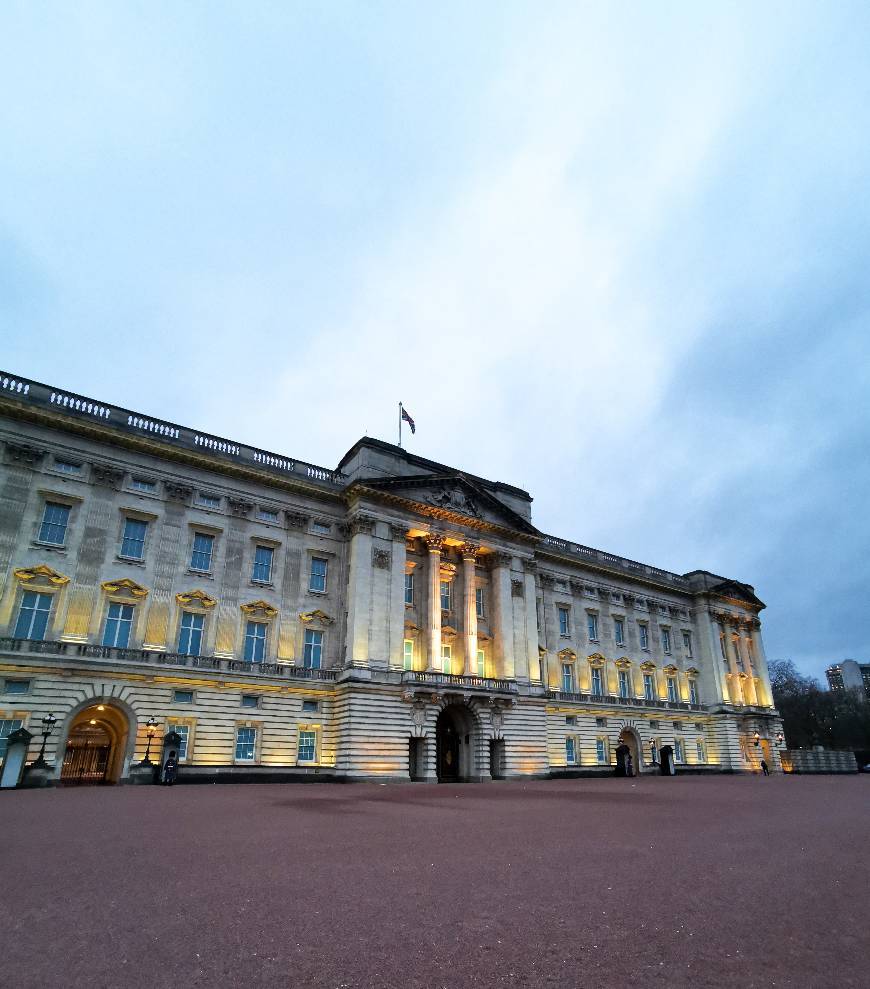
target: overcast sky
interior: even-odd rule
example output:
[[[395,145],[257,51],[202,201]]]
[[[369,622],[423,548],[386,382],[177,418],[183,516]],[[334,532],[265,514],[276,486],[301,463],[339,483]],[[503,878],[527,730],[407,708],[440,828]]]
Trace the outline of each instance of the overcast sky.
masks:
[[[364,433],[395,442],[398,400],[403,400],[419,426],[406,446],[427,457],[528,488],[540,529],[678,572],[703,567],[753,584],[767,605],[764,634],[769,658],[789,657],[814,675],[844,656],[870,660],[870,249],[870,5],[856,3],[355,3],[7,3],[0,8],[0,363],[16,373],[330,467]]]

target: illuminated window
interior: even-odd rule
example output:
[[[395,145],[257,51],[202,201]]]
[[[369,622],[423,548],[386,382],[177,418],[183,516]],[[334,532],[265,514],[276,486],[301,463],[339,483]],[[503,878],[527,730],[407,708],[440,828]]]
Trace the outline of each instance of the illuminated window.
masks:
[[[442,644],[441,648],[442,672],[448,674],[452,673],[451,662],[451,652],[452,654],[451,646],[447,644]]]
[[[596,755],[597,763],[603,765],[609,763],[608,750],[608,739],[599,736],[596,740]]]
[[[588,635],[590,640],[594,641],[598,641],[598,616],[593,613],[587,613],[587,621]]]
[[[246,627],[244,649],[244,660],[248,662],[262,662],[265,657],[267,630],[267,626],[264,622],[248,621]]]
[[[440,593],[441,609],[447,611],[451,611],[452,599],[451,581],[440,581]]]
[[[671,654],[671,634],[669,628],[662,628],[661,631],[663,653]]]
[[[655,700],[655,695],[654,678],[652,673],[643,673],[643,680],[644,698],[649,701]]]
[[[570,616],[569,609],[564,607],[558,607],[558,613],[559,627],[560,635],[567,636],[570,634]]]
[[[576,740],[574,736],[567,736],[565,740],[566,752],[566,761],[568,765],[576,764]]]
[[[476,609],[476,614],[478,619],[482,619],[486,617],[485,606],[484,587],[477,587],[475,591]]]
[[[236,734],[235,757],[236,761],[254,761],[256,744],[257,729],[250,727],[237,727]]]
[[[692,645],[692,639],[691,632],[687,631],[683,631],[682,634],[684,649],[687,657],[691,658],[693,654]]]
[[[120,648],[127,648],[129,643],[135,608],[131,605],[116,603],[111,603],[108,608],[102,644],[106,646]]]
[[[167,726],[167,733],[174,732],[178,734],[181,740],[179,744],[177,757],[179,761],[186,761],[188,755],[188,751],[190,731],[190,726],[170,722]]]
[[[202,637],[204,622],[204,615],[188,612],[183,612],[179,635],[178,652],[183,655],[194,656],[201,656]]]
[[[214,535],[196,532],[194,538],[190,568],[202,572],[210,572],[211,568],[214,543]]]
[[[574,668],[572,663],[562,664],[562,688],[564,692],[571,693],[575,692]]]
[[[305,668],[316,669],[320,669],[322,661],[323,632],[318,630],[306,629],[305,632],[303,658],[303,664]]]
[[[624,670],[618,670],[618,678],[619,696],[622,698],[629,698],[629,678],[628,671]]]
[[[252,574],[252,580],[258,582],[267,583],[271,581],[274,552],[272,547],[257,545],[255,548],[255,555]]]
[[[24,721],[20,719],[0,719],[0,761],[5,756],[8,736],[22,727]]]
[[[308,729],[298,731],[298,753],[297,760],[301,763],[305,762],[311,763],[316,761],[317,738],[317,734],[316,730]]]
[[[593,695],[600,696],[603,694],[602,669],[598,667],[593,667],[591,671],[591,690]]]
[[[147,532],[147,522],[141,520],[126,518],[125,521],[120,555],[128,559],[141,560],[144,556],[144,545]]]
[[[677,683],[675,677],[672,676],[667,678],[667,697],[670,702],[678,702]]]
[[[403,644],[404,648],[403,659],[403,666],[405,670],[413,670],[413,640],[409,639],[405,639]]]
[[[15,630],[15,638],[44,641],[51,607],[52,595],[48,594],[28,591],[23,594]]]
[[[625,640],[624,633],[624,619],[614,619],[614,629],[615,643],[620,646],[624,645]]]
[[[413,573],[405,573],[404,592],[404,602],[406,606],[413,606],[414,600],[414,577]]]
[[[647,624],[640,624],[639,626],[640,646],[642,650],[649,650],[649,632]]]
[[[70,506],[52,502],[45,502],[43,517],[38,537],[39,541],[55,545],[64,545],[70,513]]]
[[[481,677],[485,677],[486,673],[485,651],[482,647],[477,650],[477,675]]]
[[[312,557],[311,562],[311,568],[309,578],[309,590],[316,592],[326,592],[327,586],[328,561],[322,558]]]

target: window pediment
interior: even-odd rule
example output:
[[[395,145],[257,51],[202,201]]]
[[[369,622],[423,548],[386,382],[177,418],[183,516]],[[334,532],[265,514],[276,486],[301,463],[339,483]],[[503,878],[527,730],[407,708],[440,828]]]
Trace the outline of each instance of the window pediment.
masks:
[[[673,664],[669,664],[664,667],[664,672],[668,675],[674,675],[678,673],[678,668]]]
[[[690,667],[685,671],[687,676],[692,677],[697,677],[699,674],[699,670],[694,667]]]
[[[626,669],[630,668],[632,664],[630,659],[623,656],[615,661],[615,665],[616,665],[618,669]]]
[[[148,590],[130,578],[123,578],[113,581],[106,581],[101,584],[103,591],[110,595],[129,598],[140,599],[147,596]]]
[[[176,601],[185,608],[192,609],[210,610],[217,604],[216,599],[212,598],[204,591],[198,589],[188,592],[183,592],[176,595]]]
[[[240,605],[240,608],[243,613],[251,617],[273,618],[278,614],[278,610],[267,602],[262,600],[255,601]]]
[[[46,586],[47,585],[62,586],[68,583],[71,578],[56,571],[44,564],[31,567],[14,570],[14,576],[23,583]]]
[[[645,661],[640,665],[640,669],[644,672],[651,672],[655,671],[656,667],[654,663],[650,661]]]
[[[316,627],[326,627],[334,623],[334,619],[320,609],[316,609],[311,611],[301,613],[299,617],[301,622],[305,625]]]
[[[606,658],[602,654],[598,653],[594,653],[588,656],[588,658],[590,665],[597,667],[603,666],[606,662]]]
[[[576,655],[571,649],[565,648],[558,653],[558,658],[563,662],[572,662],[576,660]]]

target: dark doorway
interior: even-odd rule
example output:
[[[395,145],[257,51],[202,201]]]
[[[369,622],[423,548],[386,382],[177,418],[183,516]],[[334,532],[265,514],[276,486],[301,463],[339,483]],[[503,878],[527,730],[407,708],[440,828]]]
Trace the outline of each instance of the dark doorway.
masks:
[[[675,775],[675,767],[673,749],[670,745],[664,745],[660,751],[660,771],[662,775],[672,776]]]
[[[437,726],[437,774],[440,781],[457,781],[460,777],[460,756],[461,736],[454,719],[448,708],[439,715]]]
[[[409,740],[409,773],[410,779],[415,781],[424,780],[426,775],[425,756],[425,741],[423,738],[411,737]]]
[[[445,707],[440,713],[436,722],[436,770],[439,781],[460,781],[479,780],[484,767],[478,764],[486,755],[477,752],[480,730],[476,715],[468,705],[461,703],[452,703]]]
[[[108,773],[112,748],[112,740],[108,733],[102,726],[86,724],[78,727],[70,733],[68,740],[61,772],[61,782],[68,785],[97,784],[106,782]]]
[[[492,739],[489,744],[490,750],[490,774],[492,779],[504,779],[505,744],[503,739]]]

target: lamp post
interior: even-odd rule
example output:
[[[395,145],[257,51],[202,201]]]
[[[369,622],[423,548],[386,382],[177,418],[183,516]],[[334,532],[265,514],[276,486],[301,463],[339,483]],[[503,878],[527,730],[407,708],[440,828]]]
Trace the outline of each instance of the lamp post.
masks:
[[[754,733],[753,737],[754,743],[755,746],[759,746],[760,742],[760,734],[757,729]]]
[[[48,738],[52,733],[57,720],[52,713],[49,713],[42,718],[42,742],[40,752],[38,757],[32,766],[42,768],[46,767],[45,756],[46,745]]]
[[[157,726],[157,722],[152,714],[149,718],[146,724],[146,730],[148,741],[147,743],[145,756],[140,765],[147,766],[152,765],[150,758],[150,746],[156,733]]]
[[[776,733],[775,740],[777,745],[780,746],[784,744],[784,736],[781,730]]]

